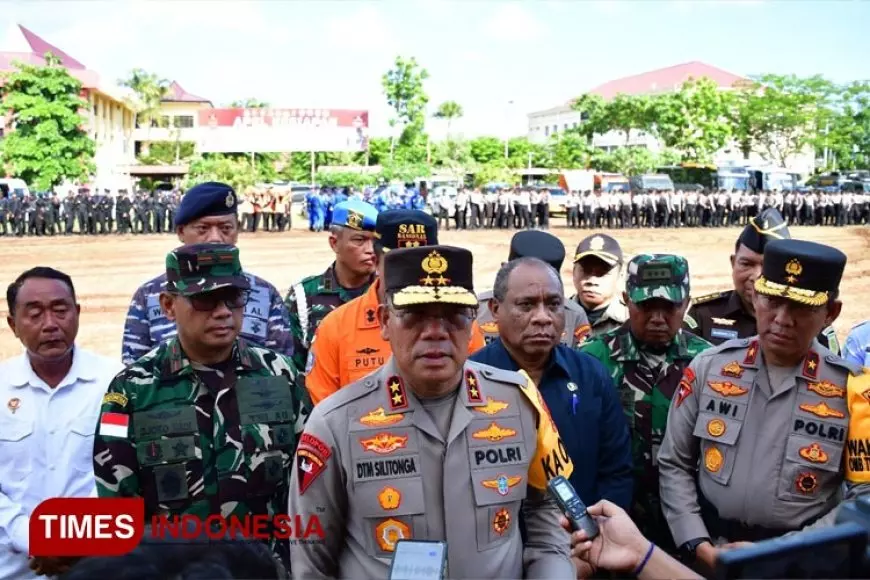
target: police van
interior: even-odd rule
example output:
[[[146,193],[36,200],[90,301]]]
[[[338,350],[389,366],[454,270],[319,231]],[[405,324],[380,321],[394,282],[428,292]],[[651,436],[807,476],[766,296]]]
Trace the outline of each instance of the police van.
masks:
[[[4,197],[8,198],[15,197],[22,197],[31,195],[29,189],[24,181],[20,179],[8,178],[2,178],[0,181],[0,197]]]

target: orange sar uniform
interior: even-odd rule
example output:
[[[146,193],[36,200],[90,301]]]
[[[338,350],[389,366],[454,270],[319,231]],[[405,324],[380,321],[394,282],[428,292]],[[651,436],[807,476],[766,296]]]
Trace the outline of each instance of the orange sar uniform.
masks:
[[[388,360],[392,353],[390,343],[383,339],[377,317],[378,301],[377,290],[380,280],[376,280],[365,294],[335,309],[324,318],[317,330],[309,352],[307,367],[306,385],[314,405],[338,390],[377,370]],[[475,320],[472,327],[472,333],[469,345],[469,355],[486,346],[483,333]]]

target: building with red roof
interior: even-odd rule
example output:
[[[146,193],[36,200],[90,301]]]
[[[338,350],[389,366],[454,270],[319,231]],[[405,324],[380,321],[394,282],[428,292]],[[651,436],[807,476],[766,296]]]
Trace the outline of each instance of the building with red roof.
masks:
[[[608,101],[620,94],[629,95],[651,95],[677,91],[687,80],[711,79],[722,90],[732,90],[749,81],[747,78],[699,61],[693,61],[608,81],[591,89],[586,93],[598,95]],[[558,106],[528,114],[528,137],[531,142],[544,143],[552,136],[578,126],[582,122],[581,113],[572,109],[573,99]],[[624,132],[612,131],[604,135],[594,135],[593,145],[609,151],[616,148],[626,146],[647,148],[653,151],[660,151],[663,146],[654,136],[641,131],[631,131],[627,141]],[[768,164],[760,156],[754,153],[746,160],[736,146],[728,146],[715,157],[714,162],[720,164],[745,161],[755,164]],[[798,172],[808,174],[813,171],[815,163],[813,151],[795,157],[788,165]]]

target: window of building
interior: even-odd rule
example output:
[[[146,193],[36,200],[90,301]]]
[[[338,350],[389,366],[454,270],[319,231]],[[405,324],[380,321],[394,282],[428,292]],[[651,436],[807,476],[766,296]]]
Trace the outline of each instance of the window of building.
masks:
[[[552,127],[552,131],[554,134],[558,132],[558,125],[554,124]]]
[[[549,126],[545,126],[544,128],[545,136],[549,136],[550,134],[550,128]]]
[[[194,124],[193,115],[180,115],[175,117],[175,127],[180,128],[193,128]]]

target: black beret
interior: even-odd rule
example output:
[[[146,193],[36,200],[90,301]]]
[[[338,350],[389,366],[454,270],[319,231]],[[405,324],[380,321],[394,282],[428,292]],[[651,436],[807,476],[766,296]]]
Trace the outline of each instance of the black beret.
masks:
[[[737,241],[747,248],[759,254],[763,254],[767,243],[773,240],[790,239],[791,237],[787,224],[782,215],[776,208],[768,208],[749,220]]]
[[[185,225],[202,217],[213,216],[233,215],[237,213],[237,197],[233,188],[229,185],[218,182],[205,182],[196,185],[188,190],[182,197],[174,218],[175,227]]]
[[[524,257],[534,257],[546,262],[553,266],[557,271],[561,269],[566,253],[563,243],[556,237],[549,233],[537,230],[526,230],[515,233],[511,240],[508,261]]]
[[[478,303],[473,286],[473,256],[469,250],[455,246],[436,246],[399,248],[386,254],[384,258],[384,286],[386,294],[391,297],[394,306],[401,308],[422,304],[441,303],[477,307]]]
[[[419,210],[395,209],[378,213],[375,231],[376,242],[382,249],[389,250],[412,247],[438,245],[437,222],[431,215]]]
[[[838,249],[825,245],[804,240],[786,239],[770,241],[766,246],[763,256],[762,274],[755,283],[755,292],[762,295],[783,297],[806,305],[819,306],[827,303],[831,292],[838,290],[847,259],[846,255]]]

